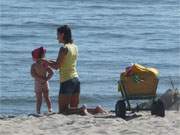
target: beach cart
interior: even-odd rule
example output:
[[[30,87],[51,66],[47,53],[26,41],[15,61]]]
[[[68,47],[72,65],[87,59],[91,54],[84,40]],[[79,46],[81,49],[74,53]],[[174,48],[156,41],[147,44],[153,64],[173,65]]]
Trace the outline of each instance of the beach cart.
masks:
[[[120,75],[120,79],[118,82],[118,90],[121,94],[122,96],[120,100],[118,100],[115,106],[115,110],[116,116],[124,118],[125,116],[126,118],[126,111],[133,111],[131,112],[142,110],[151,110],[151,114],[163,115],[162,113],[164,112],[163,103],[158,99],[159,100],[155,100],[156,96],[156,92],[158,84],[159,78],[158,80],[158,75],[159,73],[157,69],[153,68],[148,68],[138,64],[134,64],[131,66],[126,68],[125,72],[122,72]],[[137,106],[133,108],[132,106],[131,108],[131,104],[130,100],[148,100],[152,100],[150,108],[140,108],[140,107],[137,103]]]

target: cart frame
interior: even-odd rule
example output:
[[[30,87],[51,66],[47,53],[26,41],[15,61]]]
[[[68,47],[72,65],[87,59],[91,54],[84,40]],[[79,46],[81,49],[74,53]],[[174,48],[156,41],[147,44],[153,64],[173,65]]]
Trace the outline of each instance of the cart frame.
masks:
[[[140,94],[128,96],[130,95],[128,95],[124,86],[124,84],[122,80],[120,80],[118,81],[118,85],[119,89],[121,86],[121,90],[117,90],[121,92],[122,98],[125,102],[126,101],[127,106],[126,110],[131,111],[133,111],[138,110],[136,111],[143,110],[149,110],[152,108],[146,109],[148,108],[142,109],[144,108],[139,108],[138,104],[136,108],[132,108],[130,102],[130,100],[145,100],[150,99],[148,100],[152,99],[153,103],[156,97],[156,95],[146,95]],[[158,83],[158,81],[155,89],[157,90]]]

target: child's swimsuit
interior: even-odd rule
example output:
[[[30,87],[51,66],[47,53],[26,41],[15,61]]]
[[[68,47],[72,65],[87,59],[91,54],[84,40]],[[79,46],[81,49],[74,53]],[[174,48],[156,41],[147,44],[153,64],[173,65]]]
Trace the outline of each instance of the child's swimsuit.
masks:
[[[49,85],[48,81],[44,82],[46,81],[43,81],[35,80],[35,92],[44,92],[49,90]]]

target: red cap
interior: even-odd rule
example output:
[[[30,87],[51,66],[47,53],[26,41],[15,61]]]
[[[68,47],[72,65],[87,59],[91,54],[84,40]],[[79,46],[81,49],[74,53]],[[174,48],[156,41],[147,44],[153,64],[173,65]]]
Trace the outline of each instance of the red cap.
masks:
[[[39,54],[41,51],[42,48],[44,55],[46,53],[46,49],[42,47],[39,48],[37,48],[32,51],[32,56],[34,61],[37,61],[39,58]]]

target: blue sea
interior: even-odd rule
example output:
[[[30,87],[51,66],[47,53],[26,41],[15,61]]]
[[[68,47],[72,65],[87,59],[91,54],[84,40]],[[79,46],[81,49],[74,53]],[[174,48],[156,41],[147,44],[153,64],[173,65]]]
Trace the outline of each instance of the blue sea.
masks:
[[[47,50],[46,59],[56,59],[60,46],[57,41],[56,36],[56,28],[61,25],[65,24],[69,24],[72,29],[73,40],[79,49],[78,65],[77,66],[81,83],[81,103],[93,107],[99,104],[108,109],[114,109],[115,103],[121,95],[117,90],[117,82],[119,79],[120,73],[124,71],[125,67],[129,66],[133,63],[138,63],[150,67],[154,67],[158,69],[160,73],[157,93],[161,94],[171,87],[171,79],[174,83],[174,87],[180,88],[180,0],[1,0],[0,5],[0,10],[1,14],[0,21],[0,115],[16,115],[27,114],[35,112],[35,104],[34,81],[30,74],[30,68],[32,63],[31,52],[34,48],[44,46]],[[58,71],[54,71],[54,75],[50,82],[50,94],[52,101],[54,111],[57,111],[57,99],[59,91],[59,76]],[[42,111],[46,112],[46,105],[43,103]]]

